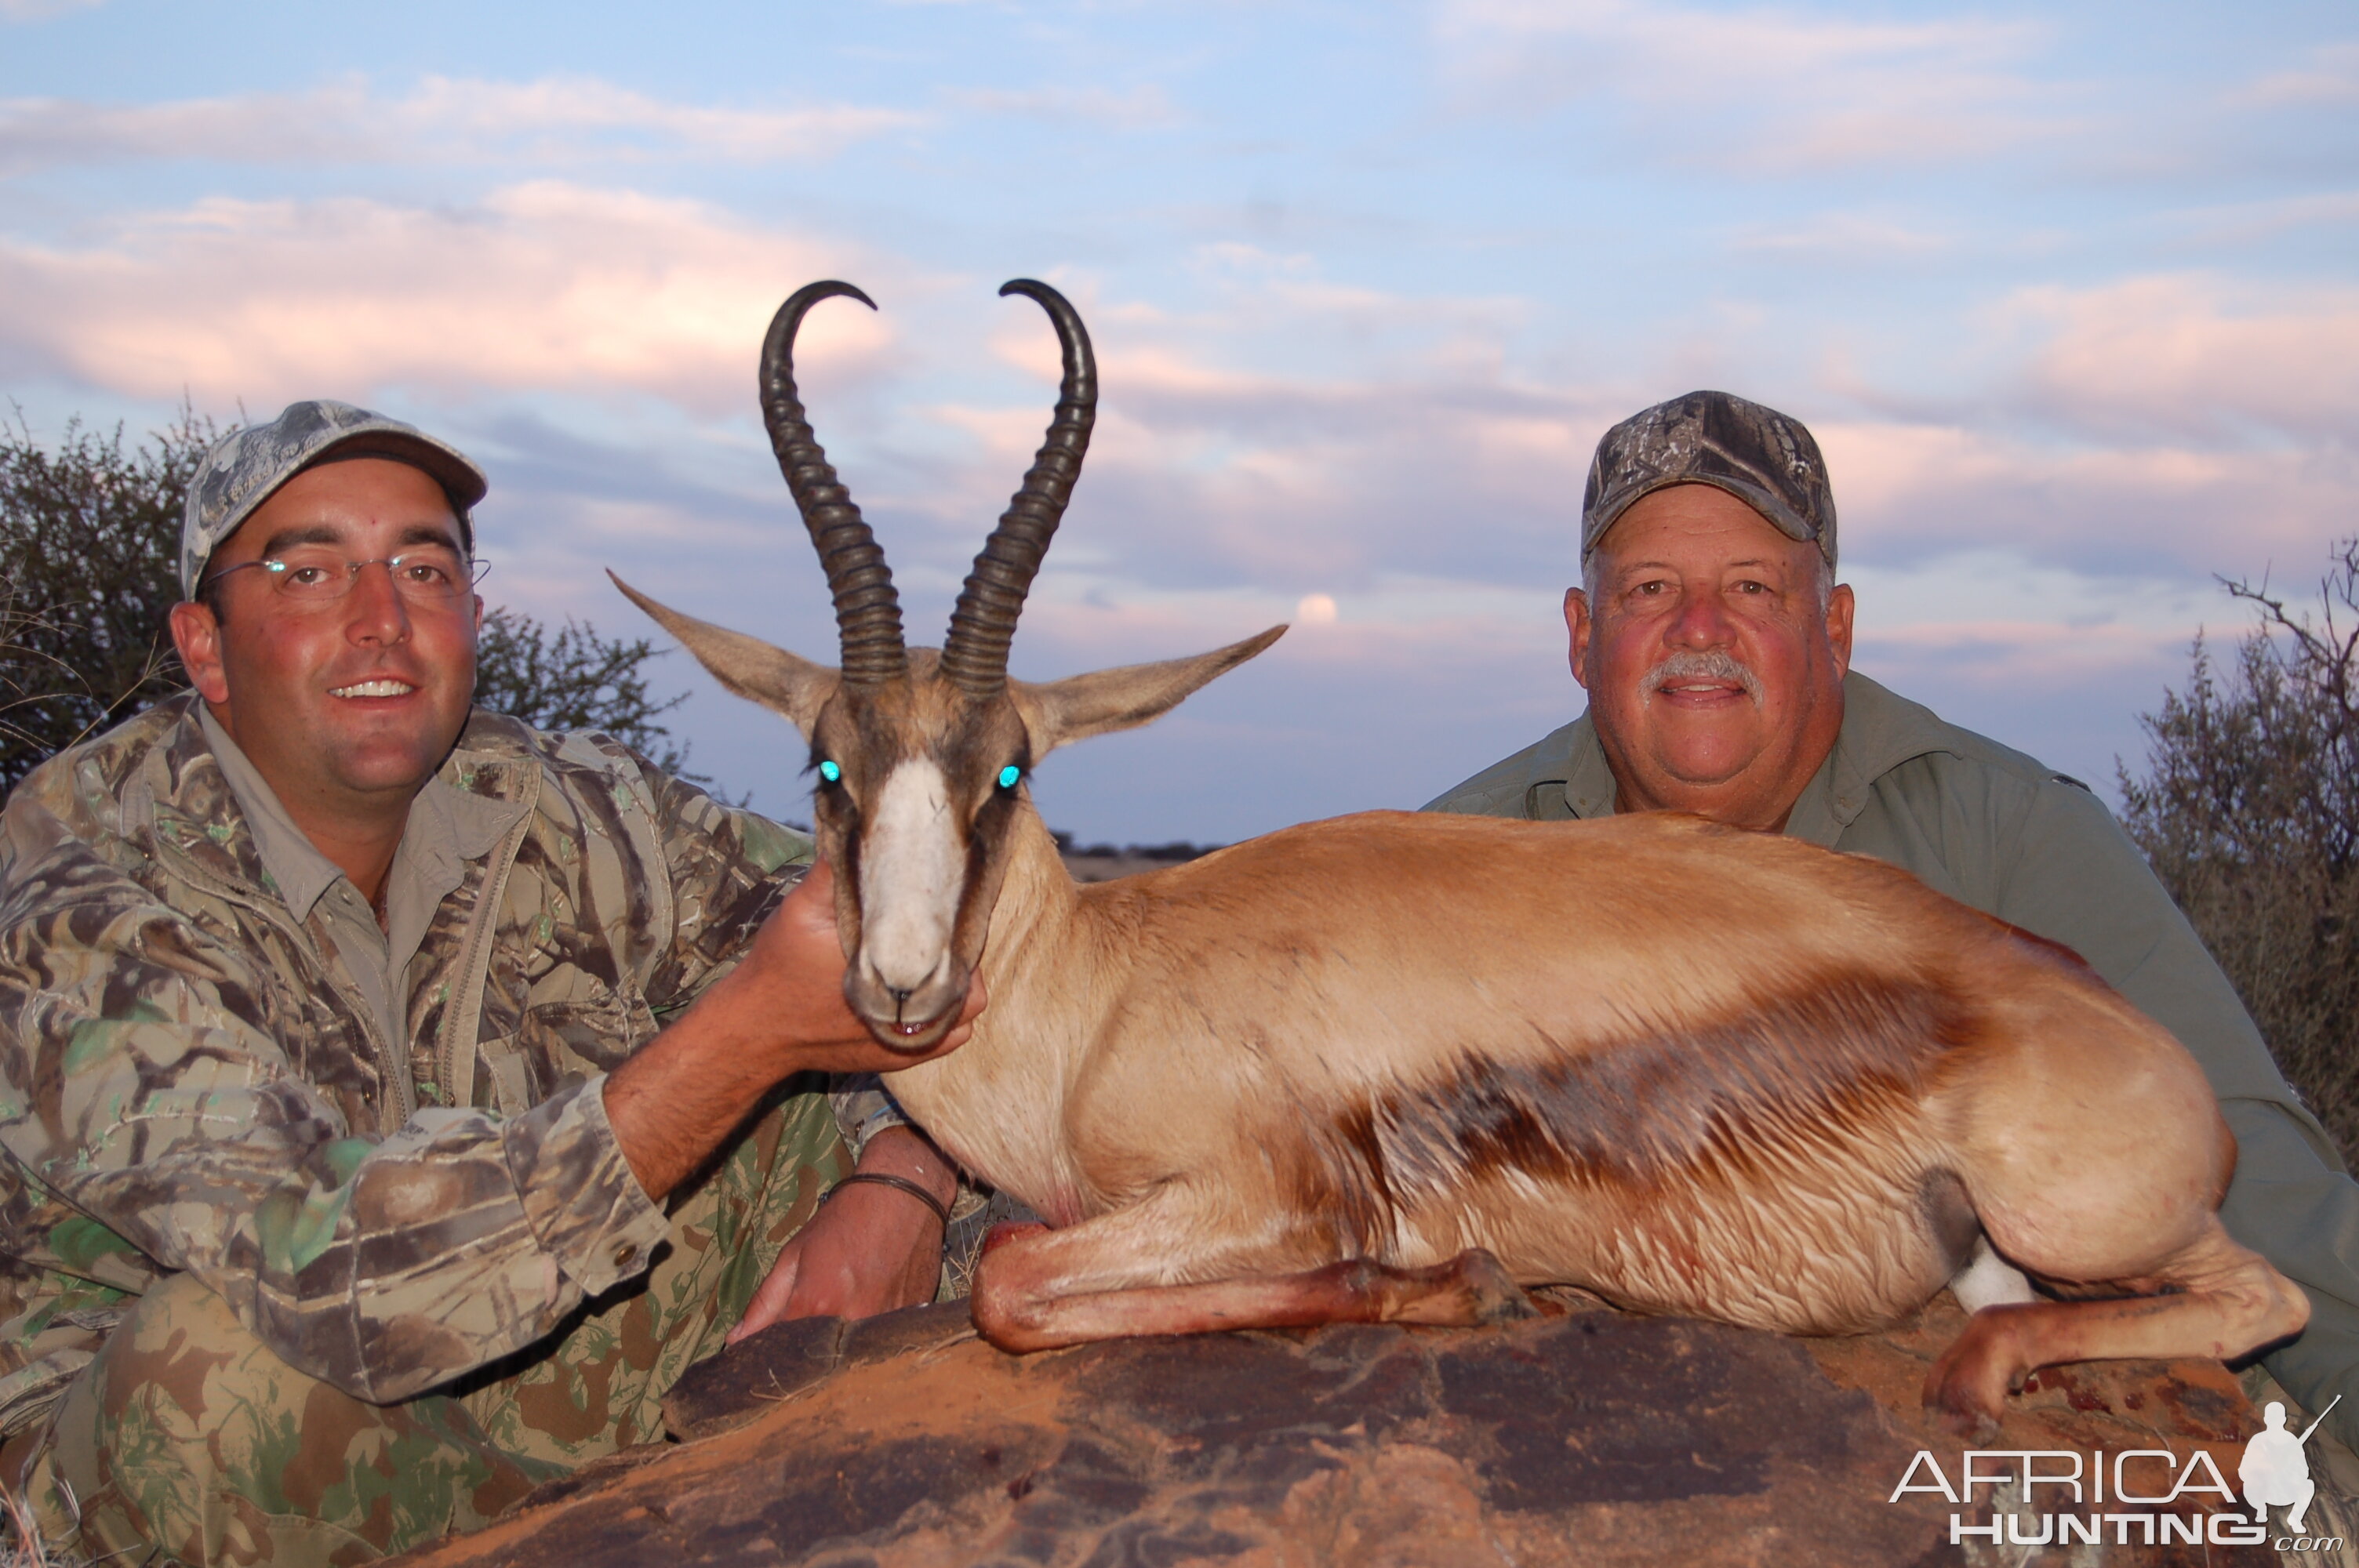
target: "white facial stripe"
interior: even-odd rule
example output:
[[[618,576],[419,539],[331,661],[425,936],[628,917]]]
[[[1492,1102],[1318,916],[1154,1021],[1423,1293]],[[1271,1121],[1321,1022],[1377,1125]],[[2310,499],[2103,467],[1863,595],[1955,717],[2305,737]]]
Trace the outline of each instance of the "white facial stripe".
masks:
[[[886,986],[912,992],[945,964],[963,879],[966,854],[949,811],[947,780],[932,760],[921,758],[901,762],[887,777],[877,795],[860,854],[864,957]]]

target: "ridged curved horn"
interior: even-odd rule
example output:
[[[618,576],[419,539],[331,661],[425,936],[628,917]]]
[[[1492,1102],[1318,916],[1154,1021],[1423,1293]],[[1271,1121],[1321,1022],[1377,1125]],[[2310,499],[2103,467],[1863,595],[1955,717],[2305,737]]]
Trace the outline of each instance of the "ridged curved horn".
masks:
[[[846,684],[877,686],[904,676],[908,666],[897,597],[881,547],[829,463],[809,423],[793,379],[792,349],[802,318],[814,304],[832,297],[849,297],[874,309],[875,306],[862,290],[843,281],[814,282],[792,293],[776,314],[765,340],[759,373],[760,403],[776,456],[822,563],[833,598],[840,630],[842,675]]]
[[[954,610],[940,665],[945,676],[969,696],[988,698],[1004,690],[1010,642],[1030,585],[1069,501],[1090,440],[1096,406],[1096,376],[1091,342],[1077,312],[1058,290],[1028,278],[1004,284],[1001,296],[1022,294],[1041,305],[1057,330],[1062,350],[1063,377],[1054,416],[1030,470],[976,559]]]

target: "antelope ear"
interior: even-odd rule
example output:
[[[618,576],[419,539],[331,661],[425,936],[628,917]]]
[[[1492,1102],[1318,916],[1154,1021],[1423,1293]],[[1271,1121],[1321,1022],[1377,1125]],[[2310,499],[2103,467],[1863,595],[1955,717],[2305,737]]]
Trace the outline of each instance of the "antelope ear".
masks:
[[[1108,669],[1041,685],[1010,682],[1010,689],[1029,731],[1036,757],[1060,746],[1100,733],[1139,726],[1158,718],[1202,686],[1266,649],[1288,629],[1281,624],[1251,638],[1192,657]]]
[[[756,639],[681,614],[639,593],[610,571],[608,575],[621,591],[678,639],[725,688],[782,714],[808,739],[820,711],[840,685],[840,673]]]

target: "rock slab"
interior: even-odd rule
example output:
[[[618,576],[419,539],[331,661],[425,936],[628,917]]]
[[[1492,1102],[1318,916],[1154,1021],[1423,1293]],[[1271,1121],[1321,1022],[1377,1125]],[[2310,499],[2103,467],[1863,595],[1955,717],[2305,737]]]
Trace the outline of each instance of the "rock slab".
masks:
[[[679,1445],[632,1451],[544,1489],[486,1530],[415,1554],[421,1565],[802,1563],[834,1568],[989,1563],[1046,1568],[1228,1563],[1396,1568],[1470,1564],[2263,1563],[2278,1560],[2264,1547],[2117,1544],[2061,1550],[1951,1542],[1951,1519],[1989,1524],[1989,1498],[1968,1509],[1920,1493],[1888,1500],[1920,1447],[1956,1476],[1962,1441],[1925,1422],[1915,1402],[1926,1365],[1963,1321],[1945,1303],[1902,1331],[1854,1340],[1805,1342],[1701,1322],[1591,1311],[1488,1330],[1439,1330],[1375,1325],[1125,1341],[1013,1358],[979,1342],[958,1303],[849,1325],[831,1321],[783,1325],[696,1369],[669,1406]],[[2232,1481],[2244,1438],[2260,1424],[2233,1378],[2214,1363],[2114,1363],[2045,1374],[1983,1448],[2209,1450]]]

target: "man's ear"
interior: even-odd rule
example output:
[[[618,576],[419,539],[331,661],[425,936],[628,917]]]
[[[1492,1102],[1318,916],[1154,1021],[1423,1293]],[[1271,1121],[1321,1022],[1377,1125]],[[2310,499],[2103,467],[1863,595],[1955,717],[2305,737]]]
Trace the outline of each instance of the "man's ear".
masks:
[[[201,602],[184,601],[175,604],[168,613],[168,625],[179,659],[193,687],[207,703],[218,708],[227,705],[229,693],[221,650],[221,628],[212,609]]]
[[[1143,725],[1162,715],[1201,687],[1267,648],[1288,628],[1280,624],[1251,638],[1192,657],[1109,669],[1039,685],[1010,681],[1009,690],[1028,730],[1036,758],[1064,744],[1096,734]]]
[[[840,673],[756,639],[682,614],[642,595],[610,571],[608,575],[621,591],[675,636],[728,689],[782,714],[808,739],[819,714],[841,685]]]
[[[1563,610],[1569,638],[1568,661],[1573,678],[1586,690],[1589,684],[1585,672],[1586,654],[1593,630],[1587,596],[1582,587],[1575,586],[1566,589]]]
[[[1840,676],[1847,673],[1852,655],[1855,604],[1854,593],[1848,585],[1838,584],[1830,590],[1826,617],[1826,633],[1832,652],[1836,674]]]

